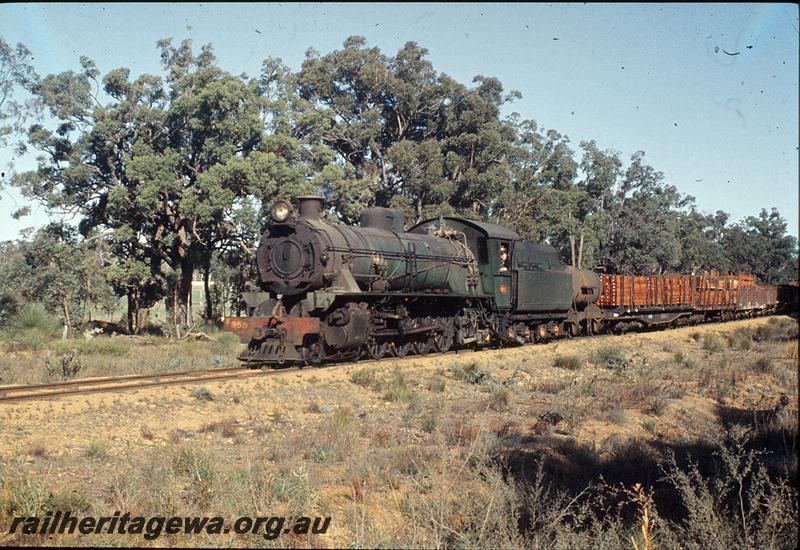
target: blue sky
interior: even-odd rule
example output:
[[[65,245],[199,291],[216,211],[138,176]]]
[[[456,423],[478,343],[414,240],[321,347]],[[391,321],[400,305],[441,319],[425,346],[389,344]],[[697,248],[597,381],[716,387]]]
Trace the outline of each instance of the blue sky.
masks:
[[[786,4],[616,4],[127,4],[0,4],[0,34],[8,43],[24,42],[33,52],[40,75],[77,68],[81,54],[94,59],[102,73],[124,65],[135,74],[160,72],[156,40],[166,37],[191,38],[197,46],[212,42],[221,66],[234,73],[256,75],[265,56],[280,57],[293,69],[298,69],[309,46],[323,53],[339,48],[346,37],[357,33],[389,55],[409,40],[429,49],[434,68],[468,84],[478,74],[498,77],[507,90],[516,89],[524,95],[507,109],[568,135],[575,150],[581,140],[595,139],[601,147],[619,150],[626,159],[638,149],[646,151],[646,160],[682,191],[696,197],[699,208],[709,213],[722,208],[736,221],[763,208],[778,207],[795,236],[798,232],[798,6]],[[47,218],[42,208],[16,222],[9,213],[26,204],[14,190],[0,194],[0,240],[17,238],[19,229],[41,223]],[[0,165],[5,165],[9,155],[0,152]]]

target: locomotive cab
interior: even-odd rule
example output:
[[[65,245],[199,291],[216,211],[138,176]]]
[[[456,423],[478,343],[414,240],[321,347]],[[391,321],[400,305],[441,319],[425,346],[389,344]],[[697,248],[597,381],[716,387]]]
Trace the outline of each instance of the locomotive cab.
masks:
[[[567,266],[560,258],[556,249],[549,245],[530,242],[508,228],[495,224],[453,217],[442,217],[441,222],[437,219],[427,220],[410,229],[409,232],[431,232],[443,222],[466,236],[468,245],[473,251],[478,262],[483,292],[492,298],[495,309],[499,311],[512,311],[517,314],[554,313],[562,314],[571,310],[584,309],[596,302],[600,295],[601,287],[599,279],[593,272]]]
[[[455,217],[443,217],[424,221],[409,229],[409,233],[432,233],[444,222],[448,227],[464,235],[467,245],[473,252],[476,258],[483,293],[493,298],[495,308],[505,310],[512,307],[513,269],[514,244],[521,239],[520,235],[506,227],[491,223]]]

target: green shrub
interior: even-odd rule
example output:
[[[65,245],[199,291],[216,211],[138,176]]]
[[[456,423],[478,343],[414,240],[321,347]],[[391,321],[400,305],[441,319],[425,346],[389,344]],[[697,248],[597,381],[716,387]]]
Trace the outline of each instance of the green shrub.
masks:
[[[762,325],[756,328],[752,338],[757,341],[784,341],[798,338],[798,322],[790,319],[771,317],[766,325]]]
[[[699,365],[695,359],[691,357],[686,357],[684,360],[683,365],[686,369],[693,370],[697,369]]]
[[[747,338],[745,339],[740,339],[736,341],[735,345],[736,349],[743,351],[749,351],[752,347],[752,339]]]
[[[744,351],[750,350],[753,342],[752,337],[752,332],[748,329],[740,329],[733,333],[726,335],[726,338],[729,348]]]
[[[189,494],[193,501],[205,507],[213,496],[218,473],[216,465],[212,457],[201,451],[187,447],[182,447],[173,455],[172,468],[175,474],[186,477],[190,481]]]
[[[579,357],[572,355],[567,356],[558,356],[555,358],[553,363],[554,367],[559,368],[575,371],[580,370],[582,363]]]
[[[3,505],[4,511],[15,513],[19,515],[30,516],[43,516],[48,507],[49,493],[44,484],[33,482],[27,478],[24,482],[18,482],[14,483],[7,479],[3,479],[3,486]]]
[[[50,493],[47,506],[50,511],[61,511],[68,510],[74,512],[88,512],[93,508],[89,497],[82,488],[77,490],[69,490]]]
[[[725,350],[725,343],[723,339],[717,334],[713,333],[709,333],[704,336],[703,343],[703,349],[712,353],[720,352]]]
[[[395,370],[393,374],[386,383],[383,398],[388,401],[394,402],[403,401],[409,401],[413,393],[404,375],[399,370]]]
[[[302,465],[296,469],[289,471],[280,471],[270,486],[271,493],[278,501],[287,503],[292,508],[299,510],[309,509],[317,498],[315,487],[307,470]]]
[[[279,409],[275,408],[271,413],[270,415],[270,419],[273,423],[278,424],[282,424],[285,420],[285,418],[283,414]]]
[[[628,414],[626,410],[621,408],[616,408],[609,411],[606,415],[606,420],[615,424],[622,425],[627,424],[628,420]]]
[[[628,438],[621,434],[617,433],[614,433],[604,439],[601,445],[602,452],[618,454],[622,450],[624,450],[629,443]]]
[[[129,354],[132,348],[129,343],[117,341],[107,337],[97,337],[90,340],[81,340],[75,339],[73,340],[53,342],[49,347],[53,352],[61,354],[67,353],[75,349],[82,355],[97,355],[124,356]]]
[[[422,430],[428,433],[432,433],[437,425],[438,412],[434,410],[429,410],[431,411],[427,411],[421,415],[420,420]]]
[[[434,392],[440,393],[444,392],[445,388],[446,388],[446,384],[445,380],[439,377],[436,377],[429,382],[427,387],[429,391]]]
[[[490,405],[493,410],[500,411],[507,409],[511,399],[511,391],[508,387],[501,385],[496,385],[492,388]]]
[[[650,412],[657,416],[662,416],[666,411],[670,403],[669,399],[663,396],[655,396],[650,403]]]
[[[350,430],[353,416],[351,410],[346,407],[341,407],[336,409],[332,415],[331,415],[327,430],[330,436],[337,439],[347,434]]]
[[[237,334],[225,331],[221,331],[215,336],[215,340],[212,347],[221,352],[231,352],[237,349],[240,344],[240,340]]]
[[[615,371],[621,371],[627,368],[629,361],[624,352],[621,348],[614,346],[606,346],[599,349],[593,354],[593,360],[597,365],[602,366]]]
[[[451,365],[448,370],[455,378],[471,384],[483,384],[492,381],[492,377],[489,371],[475,361],[473,361],[463,367],[459,364]]]
[[[99,460],[107,457],[108,451],[107,444],[101,441],[93,441],[87,446],[86,453],[88,457]]]
[[[771,359],[767,357],[759,357],[754,364],[754,368],[757,372],[762,373],[770,373],[773,371],[774,367],[773,363]]]
[[[352,373],[350,377],[351,382],[362,387],[367,388],[371,387],[375,389],[380,389],[380,383],[377,378],[375,369],[363,368]]]
[[[6,347],[9,351],[38,350],[42,348],[45,343],[59,337],[61,330],[61,324],[58,318],[49,314],[41,304],[29,304],[22,308],[17,314],[12,317],[2,335]]]
[[[211,391],[204,387],[194,389],[190,394],[197,399],[203,401],[213,401],[215,398],[214,394]]]

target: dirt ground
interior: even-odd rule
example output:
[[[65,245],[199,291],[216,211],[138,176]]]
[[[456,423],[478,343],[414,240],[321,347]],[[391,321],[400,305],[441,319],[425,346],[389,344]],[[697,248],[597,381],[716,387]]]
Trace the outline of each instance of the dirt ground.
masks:
[[[253,379],[203,383],[202,387],[219,397],[210,402],[200,401],[191,394],[199,387],[193,384],[113,393],[100,393],[17,404],[0,405],[0,413],[4,418],[0,431],[0,453],[15,453],[38,440],[44,441],[52,453],[73,454],[99,438],[108,441],[111,455],[129,446],[141,443],[140,426],[195,431],[215,420],[234,417],[256,424],[275,412],[300,425],[317,417],[307,409],[312,402],[320,402],[324,395],[318,389],[340,393],[342,404],[353,403],[374,407],[389,406],[371,391],[350,383],[349,378],[356,369],[374,369],[389,372],[398,367],[411,376],[427,373],[455,364],[463,365],[477,361],[490,367],[498,378],[510,376],[517,364],[536,369],[534,373],[522,373],[523,384],[533,388],[550,383],[566,382],[571,385],[581,384],[597,375],[598,367],[584,369],[577,373],[566,373],[552,365],[558,355],[571,354],[586,359],[599,349],[613,347],[638,350],[652,361],[698,344],[692,335],[711,332],[724,334],[743,328],[754,328],[769,322],[761,318],[718,324],[710,324],[664,331],[579,338],[508,349],[472,351],[405,358],[401,360],[366,361],[324,368],[310,368],[281,375]],[[713,416],[714,399],[688,395],[672,404],[665,432],[671,431],[674,422],[691,412],[695,425]],[[588,422],[579,435],[591,441],[600,441],[608,435],[602,423]],[[772,393],[768,384],[755,381],[743,399],[755,402]],[[153,440],[144,444],[160,445],[168,442],[168,433],[157,433]]]
[[[119,469],[170,460],[180,448],[198,449],[217,458],[219,472],[249,470],[255,462],[268,468],[299,467],[300,461],[314,479],[315,495],[313,508],[350,519],[348,525],[336,524],[327,535],[299,545],[385,544],[387,540],[360,534],[352,521],[354,459],[335,455],[341,442],[322,445],[341,410],[355,435],[347,448],[369,467],[369,448],[388,440],[397,444],[435,444],[434,435],[450,442],[454,425],[467,419],[474,430],[496,433],[520,457],[535,449],[557,460],[568,460],[549,449],[568,444],[590,449],[602,456],[615,452],[620,441],[643,440],[665,445],[701,439],[721,423],[720,409],[741,411],[774,410],[784,393],[788,402],[784,409],[797,412],[797,341],[737,349],[731,336],[767,326],[771,320],[763,318],[661,331],[581,338],[509,349],[470,351],[309,369],[247,379],[60,398],[34,402],[0,405],[0,473],[77,494],[95,511],[127,503],[136,508],[147,508],[132,497],[127,501],[108,497]],[[387,488],[376,488],[370,501],[373,532],[395,533],[402,518],[393,502],[401,485],[390,480]],[[768,376],[741,367],[753,364],[757,352],[770,354]],[[465,382],[462,372],[486,372],[493,385]],[[224,503],[220,500],[214,506],[219,510],[252,509],[252,503]],[[613,355],[614,349],[625,355],[624,366],[619,369],[601,357]],[[577,368],[563,368],[557,361],[573,357]],[[183,514],[199,505],[177,503],[175,509]],[[717,337],[729,340],[722,350],[709,345]],[[121,541],[94,539],[77,543],[116,544]],[[392,397],[395,385],[412,397]],[[187,492],[187,482],[179,480],[178,495]],[[232,538],[212,544],[242,544]],[[784,388],[777,390],[775,379],[784,380]],[[304,460],[293,460],[293,448]],[[0,538],[0,543],[25,542]],[[383,507],[395,512],[375,513]],[[48,543],[66,544],[62,538]],[[204,544],[183,539],[181,543]]]

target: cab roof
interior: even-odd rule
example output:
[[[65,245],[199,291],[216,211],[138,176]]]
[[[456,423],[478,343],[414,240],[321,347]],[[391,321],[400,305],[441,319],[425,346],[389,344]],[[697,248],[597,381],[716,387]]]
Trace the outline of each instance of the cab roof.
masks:
[[[452,225],[461,225],[469,227],[481,233],[486,237],[492,239],[498,239],[512,241],[521,239],[521,236],[512,230],[502,225],[459,217],[449,216],[445,216],[441,218]],[[439,222],[439,217],[420,222],[409,229],[408,232],[415,232],[414,229],[424,228]]]

